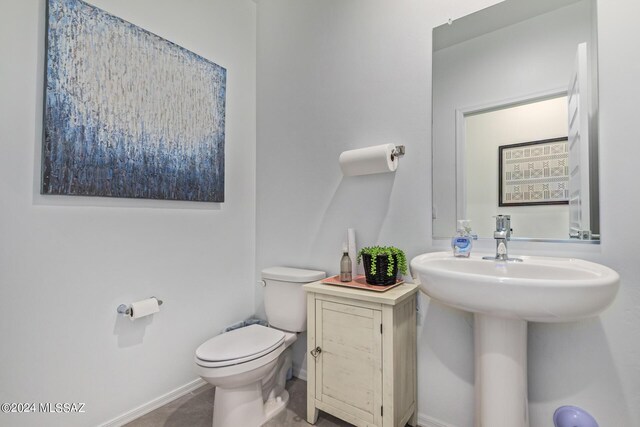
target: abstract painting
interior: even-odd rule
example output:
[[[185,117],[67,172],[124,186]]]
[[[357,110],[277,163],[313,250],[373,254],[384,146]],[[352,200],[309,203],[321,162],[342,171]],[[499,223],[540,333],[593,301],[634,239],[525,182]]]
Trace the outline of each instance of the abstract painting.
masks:
[[[80,0],[48,0],[42,175],[42,194],[95,196],[215,202],[224,202],[224,174],[226,69],[194,53]]]
[[[568,184],[569,174],[569,157],[567,137],[499,146],[499,206],[528,206],[535,205],[568,204],[569,192]]]

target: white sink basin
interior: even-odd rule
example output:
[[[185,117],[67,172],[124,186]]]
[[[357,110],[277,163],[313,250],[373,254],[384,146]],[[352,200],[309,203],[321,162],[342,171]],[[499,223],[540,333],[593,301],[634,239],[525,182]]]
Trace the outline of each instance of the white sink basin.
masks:
[[[411,270],[419,275],[422,289],[431,297],[443,303],[466,311],[539,322],[561,322],[572,321],[596,315],[613,301],[619,286],[619,275],[611,269],[602,265],[578,259],[528,256],[521,256],[522,262],[502,262],[481,259],[484,254],[475,254],[468,258],[456,258],[449,252],[437,252],[416,256],[411,262]]]
[[[596,315],[613,301],[619,286],[619,275],[608,267],[578,259],[522,256],[523,262],[507,262],[481,259],[484,254],[475,254],[468,258],[455,258],[449,251],[419,255],[411,260],[411,270],[419,275],[421,288],[434,299],[451,306],[474,313],[475,409],[475,425],[494,427],[529,427],[527,385],[527,321],[548,322],[566,322]]]

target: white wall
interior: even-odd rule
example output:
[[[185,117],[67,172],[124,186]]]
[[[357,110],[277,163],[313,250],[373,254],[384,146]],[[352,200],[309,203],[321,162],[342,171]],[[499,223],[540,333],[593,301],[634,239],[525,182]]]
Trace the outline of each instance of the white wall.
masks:
[[[253,271],[255,251],[255,31],[256,5],[250,0],[192,0],[187,3],[164,0],[91,0],[92,4],[195,52],[227,68],[226,163],[226,201],[222,204],[95,198],[40,196],[39,189],[44,60],[45,0],[1,0],[0,7],[0,195],[0,402],[85,402],[85,415],[0,414],[0,425],[88,426],[105,422],[198,378],[193,369],[194,348],[229,324],[253,314]],[[133,322],[116,315],[116,306],[153,295],[166,301],[158,315]]]
[[[393,244],[405,250],[409,258],[430,248],[430,132],[431,28],[491,3],[486,1],[342,0],[258,0],[257,213],[257,273],[264,267],[279,264],[320,269],[332,274],[338,273],[341,245],[347,227],[355,227],[359,245]],[[472,425],[472,412],[463,409],[472,403],[473,369],[466,356],[472,352],[472,331],[468,318],[443,306],[431,305],[420,333],[419,388],[421,413],[442,419],[461,427]],[[342,178],[337,158],[342,151],[387,142],[405,144],[407,153],[401,160],[396,173]],[[304,365],[305,352],[297,347],[295,364]],[[256,292],[256,305],[262,307],[262,293]]]
[[[360,247],[377,243],[398,244],[410,254],[418,253],[429,233],[427,219],[428,199],[421,194],[427,190],[428,171],[423,167],[429,154],[424,138],[427,133],[427,40],[430,30],[423,22],[425,4],[413,2],[369,1],[258,0],[258,80],[257,245],[257,274],[264,267],[275,265],[314,268],[335,275],[338,271],[342,245],[348,227],[354,227]],[[359,177],[342,178],[337,158],[341,151],[389,142],[405,145],[408,154],[401,160],[397,173]],[[302,335],[294,349],[296,370],[304,369],[306,337]],[[410,203],[402,196],[415,189],[417,197]],[[256,305],[262,309],[262,293],[260,289],[256,294]],[[402,224],[414,224],[413,230]]]
[[[436,216],[433,224],[435,235],[439,237],[450,237],[455,230],[456,208],[455,151],[456,110],[484,106],[558,89],[566,89],[573,66],[578,43],[591,40],[591,16],[588,2],[580,2],[550,12],[435,52],[433,76],[433,130],[434,152],[438,161],[434,163],[434,205]]]
[[[550,205],[498,207],[499,195],[497,180],[499,167],[498,160],[499,146],[567,136],[567,97],[562,97],[466,116],[464,120],[465,130],[465,166],[466,214],[461,216],[471,220],[473,232],[482,237],[492,238],[495,227],[495,221],[492,217],[499,213],[511,215],[512,237],[520,237],[560,239],[568,239],[569,209],[568,204],[558,205]]]
[[[355,226],[360,244],[392,243],[406,250],[409,257],[439,247],[440,242],[431,240],[431,28],[479,9],[496,1],[390,0],[258,0],[258,31],[257,268],[278,264],[315,267],[336,274],[344,229]],[[640,271],[632,220],[640,215],[640,197],[630,181],[640,154],[634,127],[636,101],[640,96],[636,77],[640,74],[640,54],[630,43],[640,38],[637,22],[640,6],[636,0],[599,1],[601,148],[601,245],[588,247],[572,244],[512,244],[512,252],[584,257],[611,266],[622,274],[621,290],[613,305],[596,319],[563,325],[531,325],[529,341],[531,427],[550,427],[553,412],[559,405],[576,404],[589,410],[602,426],[633,427],[640,424]],[[430,418],[458,427],[473,426],[472,317],[423,298],[419,344],[419,412],[424,426]],[[395,174],[342,178],[337,159],[341,151],[390,141],[406,144],[407,152]],[[256,293],[258,306],[262,295]]]

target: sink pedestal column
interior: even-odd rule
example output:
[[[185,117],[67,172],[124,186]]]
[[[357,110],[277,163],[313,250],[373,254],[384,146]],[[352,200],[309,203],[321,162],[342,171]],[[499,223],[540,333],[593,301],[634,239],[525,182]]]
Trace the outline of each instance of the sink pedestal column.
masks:
[[[522,320],[502,318],[483,314],[475,313],[474,337],[475,343],[475,427],[529,427],[528,408],[527,379],[527,322]]]

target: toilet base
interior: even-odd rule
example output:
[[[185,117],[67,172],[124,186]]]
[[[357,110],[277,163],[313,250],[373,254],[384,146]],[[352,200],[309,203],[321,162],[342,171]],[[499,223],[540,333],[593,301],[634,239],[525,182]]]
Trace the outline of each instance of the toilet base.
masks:
[[[261,385],[258,382],[247,386],[230,389],[225,389],[220,387],[216,387],[213,411],[213,427],[236,427],[240,426],[251,427],[258,427],[277,415],[285,409],[289,399],[289,393],[284,389],[263,402]]]
[[[271,419],[277,415],[285,409],[287,405],[289,398],[289,394],[287,390],[283,390],[280,394],[274,398],[268,400],[264,403],[265,421]]]
[[[213,427],[254,426],[260,426],[264,421],[264,413],[261,387],[259,381],[245,386],[228,389],[220,387],[216,387],[213,409]]]

